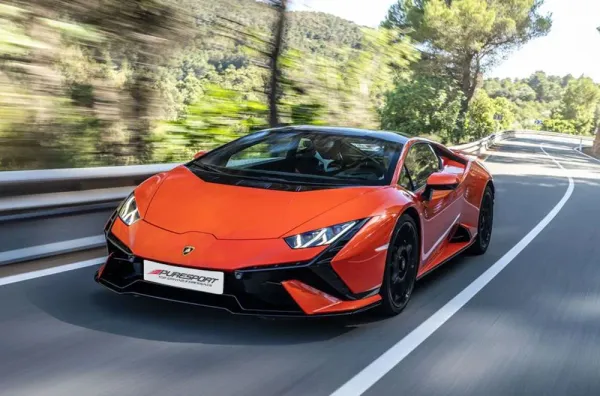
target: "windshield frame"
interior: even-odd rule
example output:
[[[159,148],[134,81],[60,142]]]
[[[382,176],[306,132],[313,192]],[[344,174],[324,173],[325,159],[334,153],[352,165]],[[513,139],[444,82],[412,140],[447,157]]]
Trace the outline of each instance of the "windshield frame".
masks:
[[[292,185],[305,185],[338,187],[353,186],[383,186],[391,184],[404,146],[403,143],[385,139],[367,134],[369,133],[357,135],[334,131],[323,132],[307,128],[296,128],[285,130],[261,130],[239,138],[220,146],[185,164],[188,167],[192,167],[207,172],[222,174],[229,177],[237,177],[242,179],[270,181],[278,183],[286,183]],[[334,137],[348,138],[350,140],[364,140],[364,143],[383,144],[391,146],[394,150],[387,168],[381,180],[371,180],[364,178],[339,177],[323,175],[307,174],[298,174],[265,170],[259,170],[240,168],[230,168],[216,165],[210,161],[218,157],[231,156],[252,146],[267,141],[269,137],[276,135],[279,139],[289,136],[298,141],[305,135],[320,135],[321,138]],[[369,153],[353,145],[349,145],[355,150],[366,157],[370,157]]]

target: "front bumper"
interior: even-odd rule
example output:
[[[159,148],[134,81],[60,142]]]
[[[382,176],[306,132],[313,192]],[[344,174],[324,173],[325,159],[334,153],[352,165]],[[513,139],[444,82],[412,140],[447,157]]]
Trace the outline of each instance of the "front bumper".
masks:
[[[118,293],[140,295],[202,306],[224,309],[232,313],[239,314],[269,316],[322,316],[345,315],[361,312],[379,305],[381,299],[377,289],[358,295],[352,293],[331,267],[331,260],[343,247],[352,235],[332,246],[312,260],[305,262],[242,269],[224,272],[224,289],[221,295],[200,292],[168,286],[144,280],[144,258],[135,256],[127,246],[108,231],[107,236],[107,244],[109,256],[106,262],[96,273],[94,277],[95,281]]]

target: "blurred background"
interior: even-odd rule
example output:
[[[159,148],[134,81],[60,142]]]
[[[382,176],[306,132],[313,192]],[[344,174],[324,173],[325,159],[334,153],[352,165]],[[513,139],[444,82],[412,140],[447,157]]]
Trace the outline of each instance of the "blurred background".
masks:
[[[394,1],[379,26],[367,27],[314,9],[314,1],[290,0],[38,0],[34,1],[3,1],[0,5],[0,170],[38,169],[171,162],[189,159],[197,150],[205,150],[261,128],[293,124],[314,124],[395,130],[410,135],[420,134],[445,143],[461,143],[480,138],[496,130],[515,128],[540,129],[577,134],[594,134],[600,118],[600,88],[589,76],[555,76],[539,71],[526,78],[486,78],[486,73],[512,51],[535,38],[547,35],[552,26],[552,15],[542,9],[543,0],[486,1],[412,0]],[[343,0],[332,6],[345,7]]]

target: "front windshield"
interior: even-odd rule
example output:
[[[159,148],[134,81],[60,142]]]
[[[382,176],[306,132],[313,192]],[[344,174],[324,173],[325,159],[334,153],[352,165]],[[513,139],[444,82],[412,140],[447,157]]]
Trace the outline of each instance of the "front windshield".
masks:
[[[367,136],[356,136],[308,131],[293,130],[295,131],[273,131],[261,132],[239,139],[213,151],[191,163],[196,166],[203,167],[208,171],[225,173],[242,177],[257,178],[288,183],[304,184],[389,185],[402,148],[402,144]]]

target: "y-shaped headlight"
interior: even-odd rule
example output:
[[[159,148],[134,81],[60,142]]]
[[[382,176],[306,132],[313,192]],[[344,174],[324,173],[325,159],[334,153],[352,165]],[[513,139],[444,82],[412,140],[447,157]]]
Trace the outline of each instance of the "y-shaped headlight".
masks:
[[[286,243],[293,249],[307,248],[331,244],[349,231],[352,227],[358,223],[358,221],[352,221],[343,223],[296,235],[285,238]]]
[[[121,205],[118,210],[118,216],[125,224],[129,226],[140,220],[141,217],[138,211],[136,202],[133,192]]]

